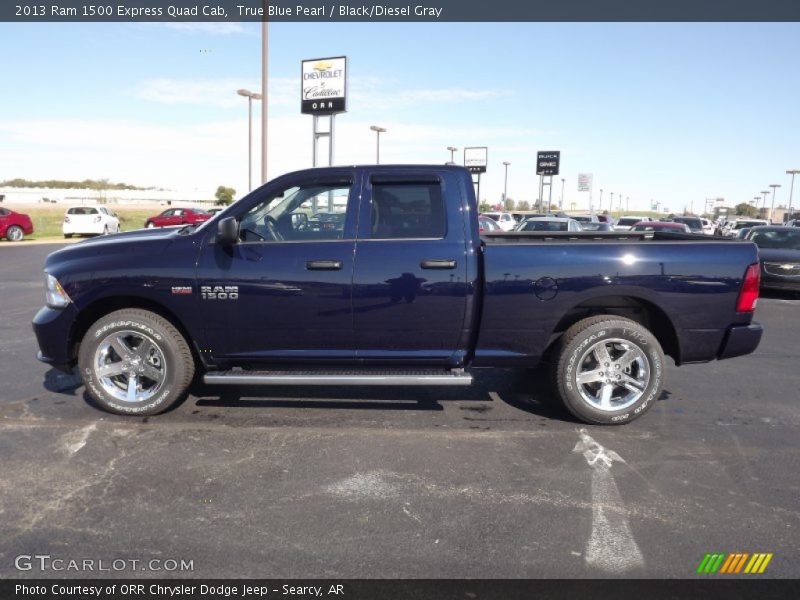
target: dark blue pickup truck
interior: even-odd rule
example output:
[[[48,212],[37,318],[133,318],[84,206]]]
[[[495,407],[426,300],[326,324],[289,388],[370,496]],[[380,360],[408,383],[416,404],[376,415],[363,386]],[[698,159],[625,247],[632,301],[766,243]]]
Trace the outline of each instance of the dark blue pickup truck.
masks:
[[[625,423],[643,414],[660,394],[664,381],[664,354],[680,364],[727,358],[753,352],[760,340],[762,327],[752,321],[759,285],[758,251],[752,243],[717,240],[687,234],[575,233],[519,232],[480,236],[472,180],[461,167],[427,165],[326,168],[286,174],[261,187],[201,226],[135,231],[80,242],[51,254],[45,263],[47,304],[32,321],[43,361],[66,371],[78,365],[88,393],[105,409],[120,414],[145,415],[160,413],[182,399],[195,376],[208,384],[265,385],[462,385],[472,383],[471,370],[487,367],[532,367],[546,360],[559,396],[575,416],[588,423]]]

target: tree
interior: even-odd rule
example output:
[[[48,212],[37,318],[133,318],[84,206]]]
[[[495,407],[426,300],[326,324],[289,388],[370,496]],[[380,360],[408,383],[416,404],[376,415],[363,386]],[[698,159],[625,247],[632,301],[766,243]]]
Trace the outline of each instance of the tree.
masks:
[[[504,204],[505,210],[508,211],[513,211],[515,208],[515,202],[514,200],[510,198],[506,198]]]
[[[488,212],[492,210],[492,208],[484,199],[479,205],[479,212],[482,213]]]
[[[517,210],[522,211],[529,211],[530,209],[530,205],[528,201],[520,201],[517,205]]]
[[[756,217],[758,213],[757,209],[753,206],[748,203],[744,202],[743,203],[737,204],[735,208],[735,214],[741,216],[752,217]]]
[[[223,206],[231,204],[233,202],[233,198],[235,194],[235,189],[223,186],[219,186],[215,194],[216,200],[215,204],[219,206]]]

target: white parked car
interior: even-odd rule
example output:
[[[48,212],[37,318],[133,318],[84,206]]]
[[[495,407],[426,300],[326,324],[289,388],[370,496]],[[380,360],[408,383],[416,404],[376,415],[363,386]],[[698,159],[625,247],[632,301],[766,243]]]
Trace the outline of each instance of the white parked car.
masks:
[[[119,218],[110,210],[103,206],[78,206],[67,209],[62,226],[62,231],[65,238],[69,238],[75,235],[102,235],[120,232]]]
[[[512,231],[517,225],[517,221],[514,219],[512,214],[508,212],[488,212],[482,214],[494,220],[503,231]]]
[[[768,220],[748,218],[743,218],[727,222],[721,234],[726,237],[737,237],[740,230],[744,228],[750,228],[752,227],[770,225]]]
[[[644,222],[653,220],[649,217],[645,216],[624,216],[619,219],[614,226],[614,231],[629,231],[636,224],[640,222]]]
[[[703,228],[703,233],[706,235],[714,235],[715,227],[712,221],[708,219],[702,218],[701,220]]]

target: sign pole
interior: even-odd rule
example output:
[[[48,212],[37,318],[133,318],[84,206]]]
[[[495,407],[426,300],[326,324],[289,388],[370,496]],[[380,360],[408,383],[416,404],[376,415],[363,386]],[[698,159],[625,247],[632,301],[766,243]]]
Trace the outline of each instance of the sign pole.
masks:
[[[544,209],[544,175],[539,175],[539,212],[544,212],[543,207]]]

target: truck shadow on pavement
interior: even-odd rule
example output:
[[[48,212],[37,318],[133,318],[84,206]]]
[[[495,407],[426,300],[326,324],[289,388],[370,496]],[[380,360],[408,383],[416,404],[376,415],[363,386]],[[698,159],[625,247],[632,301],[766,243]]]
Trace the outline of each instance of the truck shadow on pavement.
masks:
[[[561,404],[550,387],[541,371],[526,369],[507,369],[485,374],[476,373],[473,385],[468,387],[408,387],[357,386],[344,388],[277,386],[264,387],[244,386],[233,388],[194,383],[190,391],[197,407],[230,408],[295,408],[406,411],[443,411],[445,403],[464,402],[471,405],[460,406],[466,420],[492,421],[486,413],[497,405],[506,405],[530,415],[558,421],[577,422]]]

